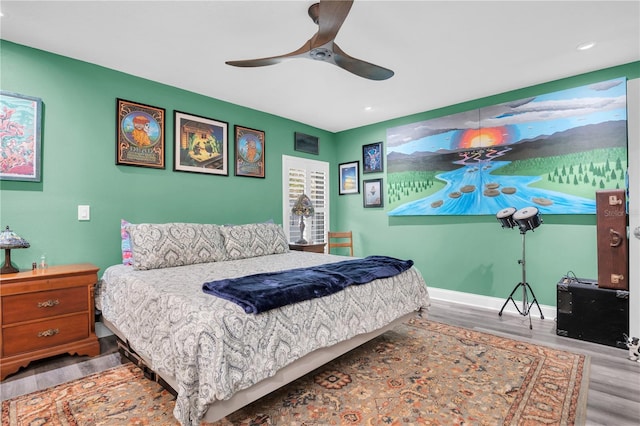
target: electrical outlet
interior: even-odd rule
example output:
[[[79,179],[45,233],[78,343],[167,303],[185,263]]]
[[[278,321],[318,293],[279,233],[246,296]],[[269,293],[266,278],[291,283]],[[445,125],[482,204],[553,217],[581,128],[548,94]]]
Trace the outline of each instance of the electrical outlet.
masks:
[[[78,205],[78,220],[81,221],[89,221],[90,219],[90,206],[88,205]]]

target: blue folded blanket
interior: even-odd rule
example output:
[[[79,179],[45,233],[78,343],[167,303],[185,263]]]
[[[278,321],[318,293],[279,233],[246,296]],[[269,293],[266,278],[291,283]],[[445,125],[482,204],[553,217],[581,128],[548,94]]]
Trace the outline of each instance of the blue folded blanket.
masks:
[[[364,284],[380,278],[386,278],[399,274],[413,266],[413,260],[401,260],[385,256],[370,256],[363,259],[356,259],[303,268],[299,268],[277,272],[256,274],[242,277],[208,282],[203,284],[203,292],[234,302],[239,305],[248,313],[258,313],[297,302],[329,295],[340,291],[350,285]]]

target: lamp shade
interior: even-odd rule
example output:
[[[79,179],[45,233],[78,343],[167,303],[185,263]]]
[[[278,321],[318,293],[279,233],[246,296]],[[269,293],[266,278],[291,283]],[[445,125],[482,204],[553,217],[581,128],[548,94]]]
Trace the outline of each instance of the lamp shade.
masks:
[[[299,216],[308,217],[314,214],[314,209],[313,204],[309,197],[305,194],[301,194],[296,201],[293,206],[291,211],[293,215]]]
[[[30,245],[27,241],[20,237],[7,226],[5,230],[0,233],[0,249],[28,248]]]
[[[4,266],[0,270],[0,274],[17,273],[18,269],[12,266],[10,253],[12,249],[22,248],[26,248],[31,247],[29,243],[14,232],[10,230],[8,225],[5,230],[0,233],[0,249],[5,249],[5,262]]]

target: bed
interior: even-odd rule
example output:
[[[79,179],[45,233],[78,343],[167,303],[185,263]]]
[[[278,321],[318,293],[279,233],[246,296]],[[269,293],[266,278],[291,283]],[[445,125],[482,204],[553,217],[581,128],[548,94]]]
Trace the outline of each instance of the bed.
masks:
[[[106,326],[164,382],[176,392],[175,416],[182,425],[196,425],[203,421],[212,422],[219,419],[390,329],[429,306],[427,287],[419,271],[414,267],[391,277],[378,279],[366,284],[349,286],[334,294],[287,305],[256,314],[249,314],[236,303],[205,293],[202,284],[216,280],[342,262],[346,257],[290,250],[281,226],[274,224],[252,224],[229,227],[215,225],[172,223],[128,225],[124,227],[131,244],[130,264],[111,265],[103,273],[96,292],[96,305]]]

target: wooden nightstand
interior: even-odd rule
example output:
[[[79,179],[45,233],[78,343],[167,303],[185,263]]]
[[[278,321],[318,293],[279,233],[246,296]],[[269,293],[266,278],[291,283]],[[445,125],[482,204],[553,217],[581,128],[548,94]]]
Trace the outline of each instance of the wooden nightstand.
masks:
[[[289,246],[290,250],[302,251],[320,253],[324,253],[324,248],[326,244],[326,243],[299,244],[292,243],[289,243]]]
[[[73,265],[53,266],[43,270],[29,271],[0,275],[0,380],[35,360],[65,353],[94,356],[99,355],[100,347],[95,331],[94,314],[94,286],[97,281],[97,272],[99,268],[90,263]]]

